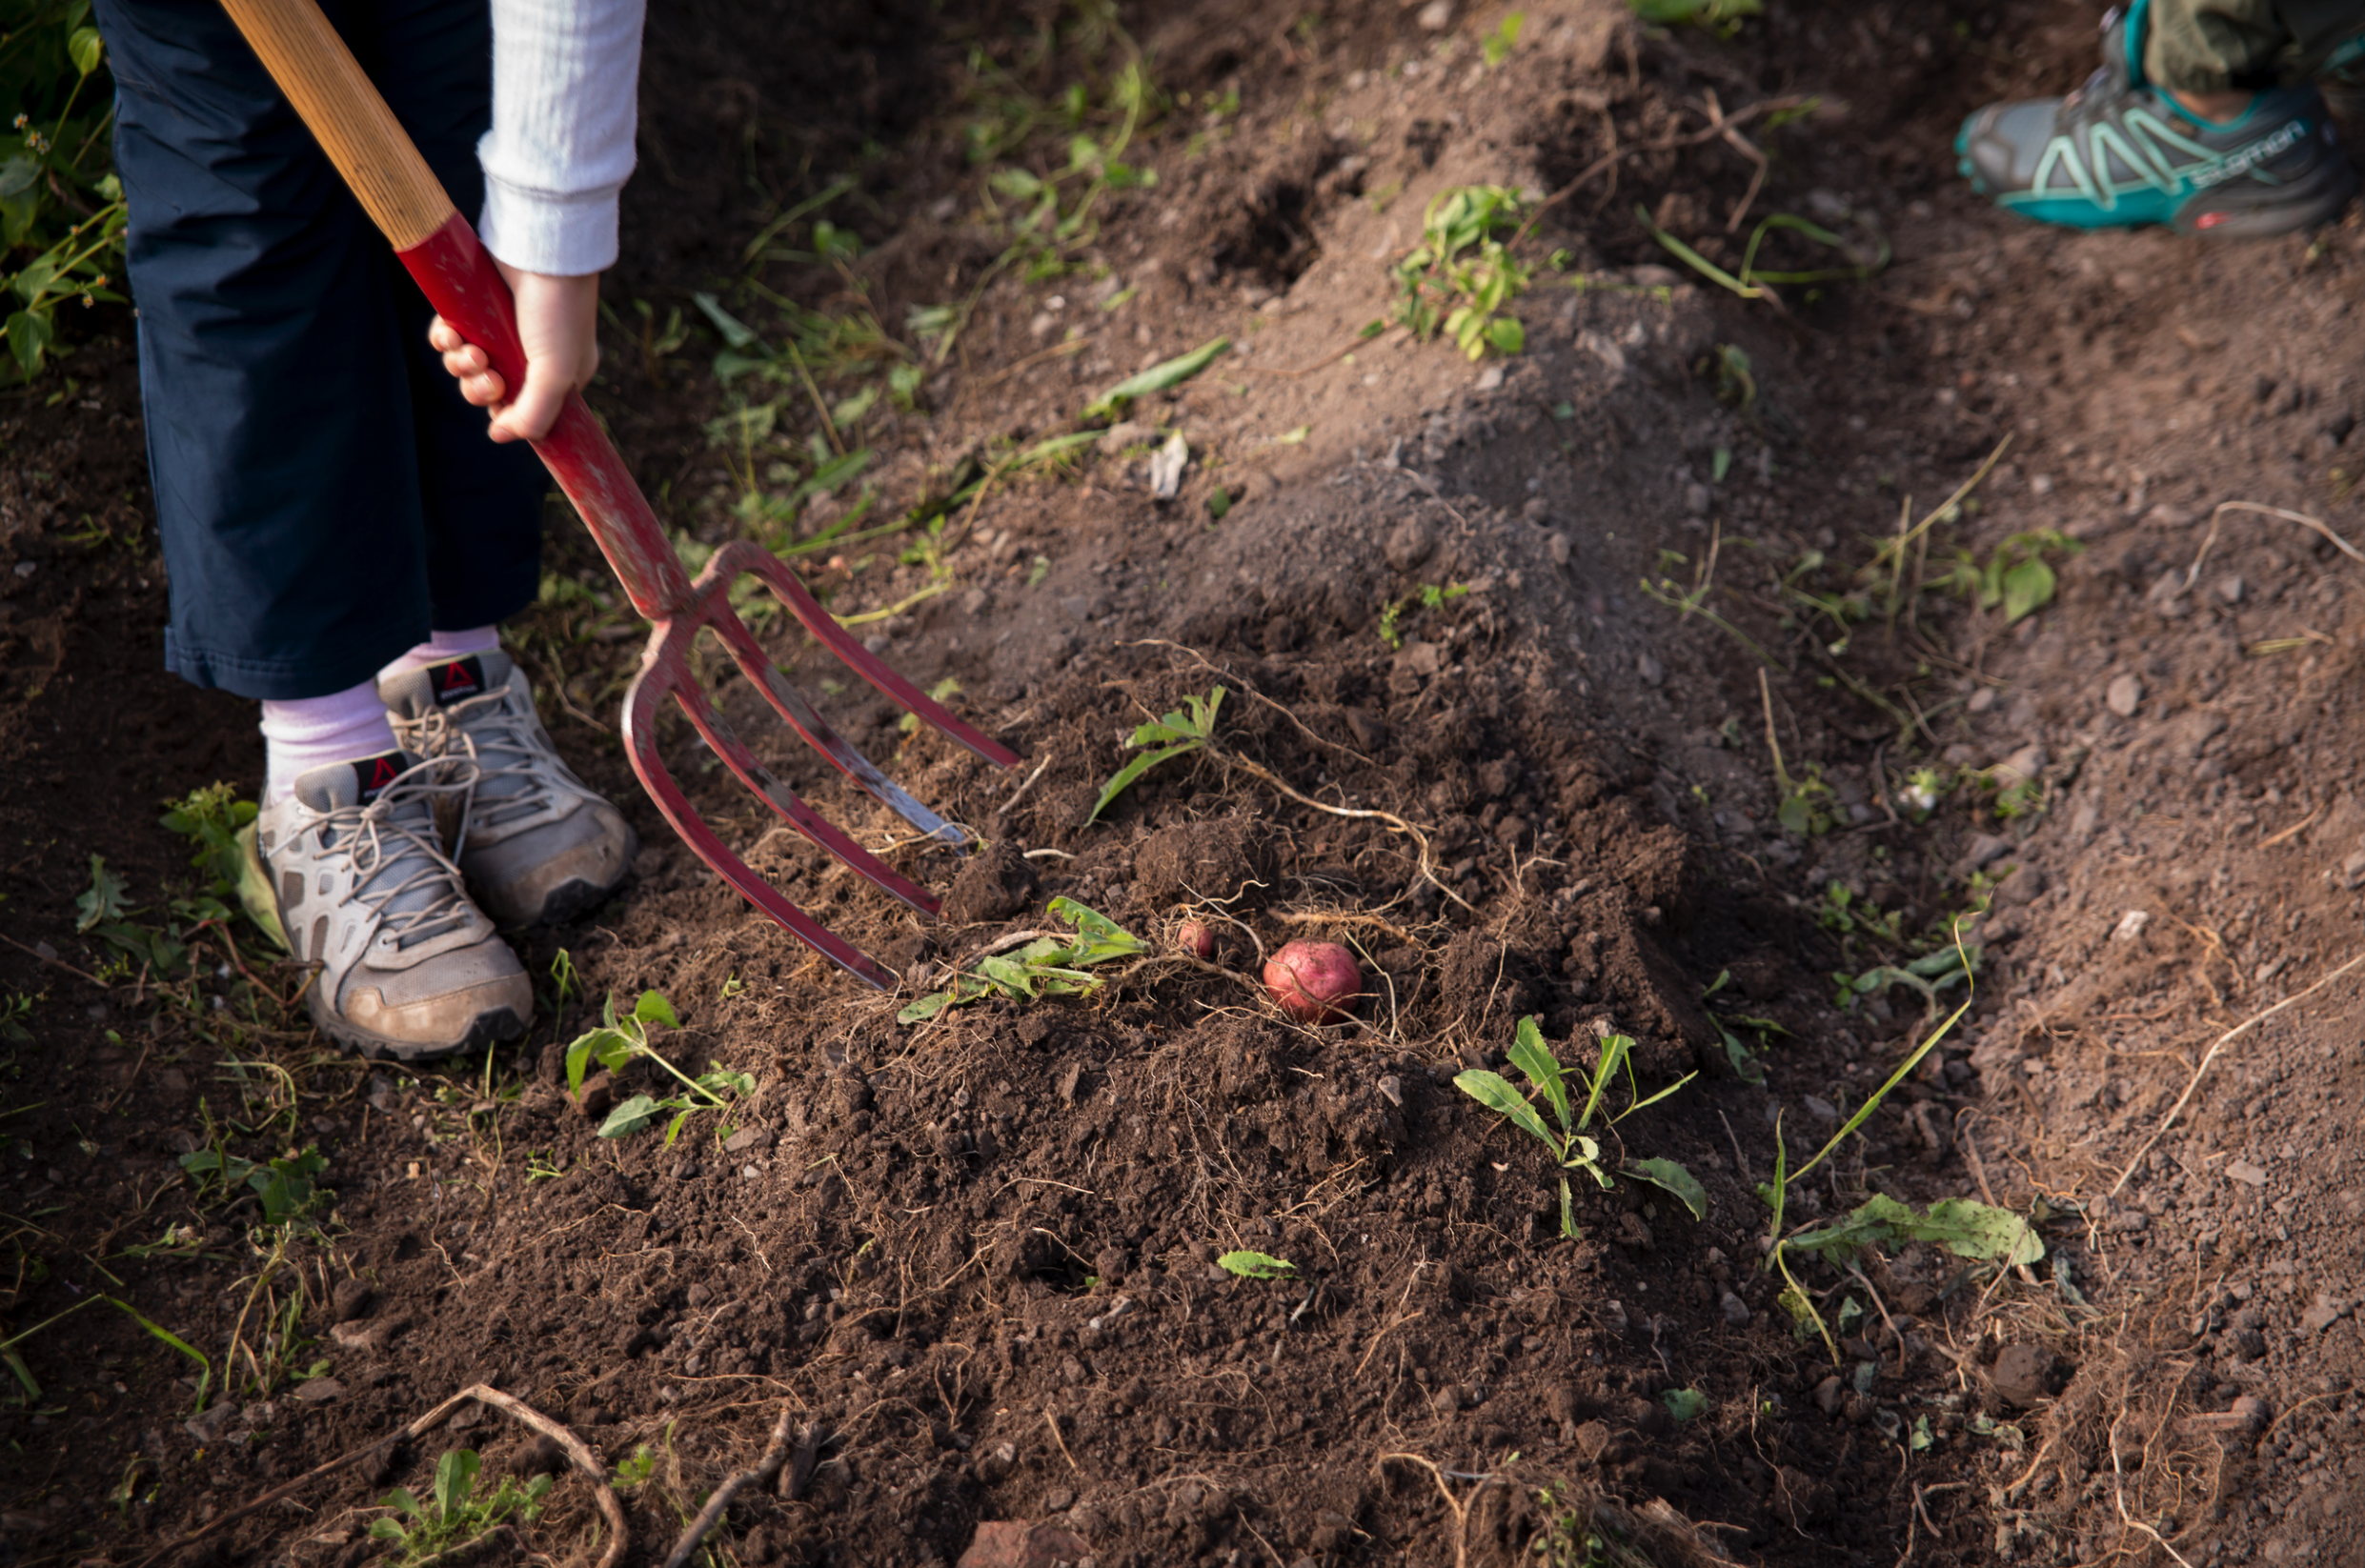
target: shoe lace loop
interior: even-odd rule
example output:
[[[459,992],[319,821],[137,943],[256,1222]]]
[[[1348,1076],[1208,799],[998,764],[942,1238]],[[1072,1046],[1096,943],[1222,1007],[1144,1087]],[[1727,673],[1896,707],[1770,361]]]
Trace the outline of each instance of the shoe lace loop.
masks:
[[[493,833],[542,811],[551,791],[589,795],[568,776],[541,740],[534,715],[514,706],[502,691],[447,709],[434,708],[416,719],[417,738],[413,747],[423,755],[466,761],[473,769],[476,787],[465,800],[459,836],[463,841],[472,822]],[[487,792],[483,787],[497,780],[517,780],[517,788]]]
[[[463,927],[478,916],[464,893],[457,866],[445,854],[436,835],[433,807],[436,797],[456,796],[464,803],[477,782],[473,759],[433,758],[414,764],[381,790],[370,803],[338,807],[327,814],[321,841],[327,854],[340,854],[351,864],[356,886],[352,901],[379,918],[378,931],[403,949]],[[435,896],[413,909],[390,909],[408,893],[440,884]],[[374,881],[391,873],[399,878],[382,889]],[[401,808],[416,805],[423,809],[406,814]]]

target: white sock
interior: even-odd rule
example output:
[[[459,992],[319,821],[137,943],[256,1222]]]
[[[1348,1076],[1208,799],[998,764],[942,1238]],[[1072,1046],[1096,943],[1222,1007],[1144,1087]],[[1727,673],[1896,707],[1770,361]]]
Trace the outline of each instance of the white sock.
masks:
[[[342,692],[315,698],[263,702],[261,727],[267,745],[267,780],[263,804],[273,805],[289,797],[299,774],[327,764],[360,760],[396,750],[388,714],[374,682],[365,682]]]
[[[461,631],[432,631],[429,640],[415,646],[380,671],[379,680],[469,655],[489,653],[499,650],[498,627],[489,625]]]

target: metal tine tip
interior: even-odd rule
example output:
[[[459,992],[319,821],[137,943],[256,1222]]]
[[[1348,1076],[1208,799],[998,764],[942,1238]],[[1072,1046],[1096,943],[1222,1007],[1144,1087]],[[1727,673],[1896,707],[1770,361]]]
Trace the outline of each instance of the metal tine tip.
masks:
[[[828,821],[779,780],[750,753],[700,687],[684,671],[679,678],[667,682],[668,688],[701,737],[741,782],[763,798],[783,820],[808,839],[869,881],[915,910],[932,916],[940,912],[940,899],[881,861],[859,842]]]
[[[629,759],[652,799],[683,842],[745,898],[808,948],[876,989],[892,991],[899,977],[864,953],[820,925],[744,863],[708,828],[666,770],[656,743],[655,714],[673,683],[650,678],[681,659],[677,649],[661,663],[654,640],[651,657],[626,695],[623,715]]]

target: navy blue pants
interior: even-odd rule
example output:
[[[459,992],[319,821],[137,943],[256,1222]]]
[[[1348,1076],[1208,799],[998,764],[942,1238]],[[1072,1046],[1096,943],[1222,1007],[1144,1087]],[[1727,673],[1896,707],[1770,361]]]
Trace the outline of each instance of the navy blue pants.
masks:
[[[117,89],[116,161],[129,204],[129,276],[134,297],[150,460],[172,600],[166,665],[194,684],[273,700],[325,695],[362,683],[430,633],[486,625],[522,609],[536,593],[545,472],[525,445],[496,446],[424,339],[432,312],[215,0],[96,0]],[[491,46],[488,0],[327,0],[325,9],[464,215],[479,210],[483,183],[475,145],[490,122]]]

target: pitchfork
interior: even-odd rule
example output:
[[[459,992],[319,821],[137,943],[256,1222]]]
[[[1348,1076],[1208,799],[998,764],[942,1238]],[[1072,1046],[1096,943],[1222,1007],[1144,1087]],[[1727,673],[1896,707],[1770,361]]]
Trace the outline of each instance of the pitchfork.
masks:
[[[940,901],[819,815],[763,766],[737,737],[689,670],[688,653],[701,627],[718,633],[739,669],[793,728],[856,782],[928,837],[958,847],[968,837],[899,787],[836,733],[772,663],[727,600],[738,576],[753,573],[827,647],[879,692],[982,758],[1009,768],[1018,756],[960,720],[877,659],[828,614],[779,559],[746,540],[725,545],[692,582],[619,456],[579,394],[535,448],[581,516],[638,613],[655,628],[625,700],[621,721],[633,767],[657,808],[691,849],[745,897],[808,947],[878,988],[890,989],[896,975],[810,917],[738,858],[700,819],[668,772],[656,746],[657,718],[668,697],[678,703],[705,742],[792,827],[861,876],[919,912],[934,915]],[[314,0],[224,0],[225,8],[438,313],[480,350],[511,389],[523,386],[525,366],[510,291],[476,237]]]

